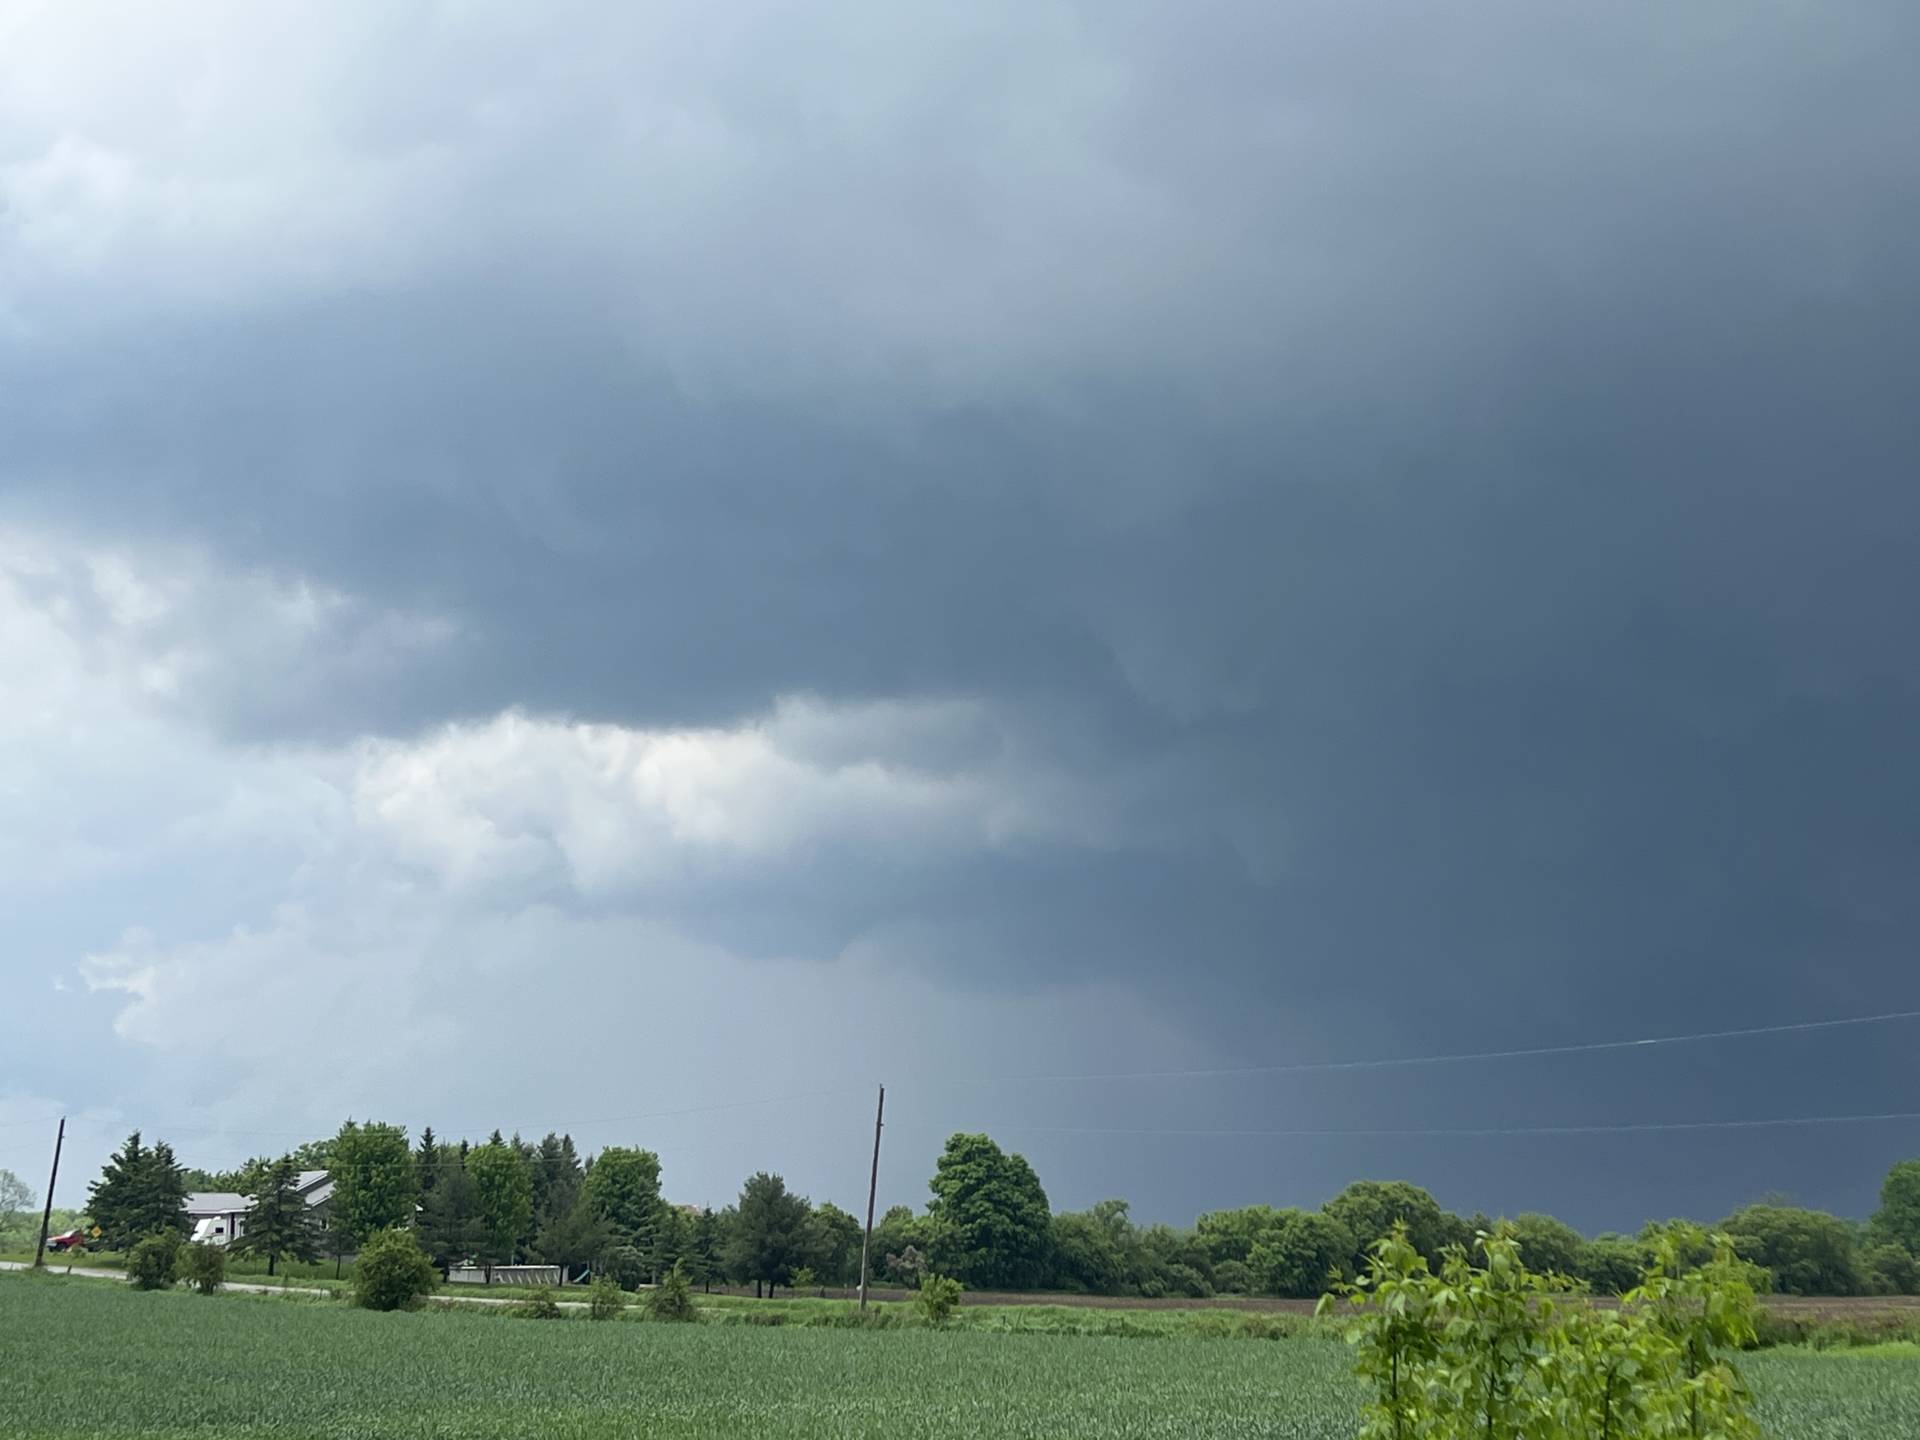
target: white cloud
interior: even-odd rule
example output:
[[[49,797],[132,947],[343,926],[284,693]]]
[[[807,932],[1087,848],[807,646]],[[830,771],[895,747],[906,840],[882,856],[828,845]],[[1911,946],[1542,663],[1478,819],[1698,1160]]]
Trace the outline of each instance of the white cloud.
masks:
[[[84,545],[19,529],[0,532],[0,821],[0,905],[41,932],[30,965],[43,988],[50,970],[78,981],[55,999],[73,1044],[93,1047],[82,1090],[102,1115],[78,1141],[83,1175],[133,1123],[211,1164],[376,1110],[412,1121],[560,1124],[711,1099],[714,1045],[741,1041],[723,1098],[788,1090],[788,1045],[805,1048],[811,1087],[970,1074],[1026,1052],[1096,1068],[1116,1045],[1177,1054],[1187,1040],[1124,987],[1075,982],[1009,995],[969,989],[922,932],[861,914],[857,887],[836,898],[851,944],[795,943],[788,959],[744,958],[723,937],[731,903],[798,888],[823,853],[874,878],[1017,847],[1115,844],[1113,786],[1059,770],[988,705],[956,698],[837,703],[799,696],[729,727],[645,729],[510,712],[421,734],[298,747],[245,744],[211,730],[198,696],[255,667],[297,685],[338,683],[338,652],[364,636],[442,632],[290,577],[225,572],[195,553]],[[637,1133],[669,1150],[686,1194],[718,1199],[746,1168],[779,1162],[800,1182],[852,1199],[837,1166],[859,1149],[859,1128],[832,1107],[712,1126],[664,1120]],[[929,1109],[900,1123],[930,1151],[938,1126],[966,1120]],[[589,1144],[636,1138],[633,1125],[579,1126]],[[20,1044],[26,1012],[0,1019],[0,1043]]]
[[[653,885],[692,870],[783,863],[816,846],[841,845],[900,859],[1043,840],[1089,843],[1086,803],[1050,805],[1046,785],[1027,786],[1018,758],[1005,743],[968,768],[913,758],[924,741],[938,750],[952,733],[995,728],[982,706],[953,701],[841,707],[790,699],[764,720],[726,729],[644,730],[505,714],[484,723],[453,725],[420,740],[370,742],[361,747],[353,789],[355,814],[365,830],[390,840],[399,856],[451,884],[477,887],[558,879],[586,894]]]

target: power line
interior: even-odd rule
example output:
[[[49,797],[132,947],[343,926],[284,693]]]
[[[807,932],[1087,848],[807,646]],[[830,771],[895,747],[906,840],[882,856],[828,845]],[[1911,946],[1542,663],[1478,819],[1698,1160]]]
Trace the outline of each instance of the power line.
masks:
[[[1011,1083],[1093,1082],[1222,1078],[1241,1076],[1351,1072],[1657,1048],[1676,1045],[1826,1031],[1920,1019],[1920,1008],[1864,1015],[1625,1039],[1416,1056],[1124,1071],[1014,1074],[923,1081],[924,1085],[966,1087]],[[554,1123],[544,1127],[556,1131],[761,1107],[863,1093],[865,1086],[848,1086]],[[242,1136],[314,1138],[311,1129],[265,1129],[196,1121],[143,1123],[144,1131]],[[1584,1133],[1577,1129],[1550,1126],[1545,1131],[1501,1130],[1431,1131],[1241,1132],[1237,1133],[1311,1136],[1315,1134]],[[0,1128],[50,1124],[60,1117],[53,1115],[0,1122]],[[445,1131],[452,1136],[483,1134],[506,1126],[478,1125]],[[79,1128],[107,1130],[123,1122],[82,1121]],[[1083,1133],[1181,1133],[1090,1129]],[[528,1132],[540,1126],[510,1127]]]
[[[1665,1121],[1567,1125],[1409,1128],[1295,1129],[1103,1127],[1052,1126],[1020,1124],[994,1124],[985,1128],[1007,1132],[1124,1136],[1263,1138],[1387,1138],[1580,1135],[1660,1131],[1687,1131],[1920,1121],[1920,1111],[1863,1114],[1696,1121]]]
[[[777,1105],[865,1092],[865,1085],[841,1087],[763,1097],[553,1123],[544,1128],[555,1133],[604,1125]],[[316,1136],[312,1129],[267,1129],[229,1126],[218,1122],[198,1121],[145,1121],[138,1128],[159,1137],[162,1132],[267,1137],[295,1136],[310,1139],[326,1139],[330,1136]],[[454,1139],[494,1132],[531,1132],[542,1127],[484,1124],[435,1132]],[[102,1130],[117,1129],[124,1121],[94,1120],[83,1122],[80,1128]],[[39,1120],[6,1122],[9,1126],[52,1123],[53,1116]]]
[[[1635,1049],[1806,1032],[1920,1019],[1920,1010],[1902,1010],[1859,1016],[1660,1036],[1470,1052],[1455,1052],[1420,1056],[1131,1071],[1015,1074],[934,1083],[959,1085],[1232,1077],[1245,1075],[1320,1073],[1437,1065]]]

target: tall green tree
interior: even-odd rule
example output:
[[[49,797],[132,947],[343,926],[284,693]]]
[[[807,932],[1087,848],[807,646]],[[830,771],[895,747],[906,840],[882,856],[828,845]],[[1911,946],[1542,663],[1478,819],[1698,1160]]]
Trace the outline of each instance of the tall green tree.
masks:
[[[789,1192],[781,1176],[760,1171],[746,1181],[737,1203],[727,1251],[728,1269],[740,1278],[754,1280],[757,1292],[763,1283],[771,1289],[788,1281],[793,1271],[808,1263],[808,1225],[811,1206],[806,1198]]]
[[[1002,1151],[987,1135],[958,1133],[948,1139],[930,1183],[935,1269],[960,1279],[973,1289],[1019,1289],[1036,1285],[1047,1269],[1052,1217],[1047,1198],[1034,1171],[1024,1157]]]
[[[463,1264],[477,1254],[482,1243],[477,1205],[472,1184],[460,1148],[442,1145],[439,1149],[436,1184],[426,1198],[421,1217],[420,1244],[443,1275],[453,1266]]]
[[[269,1276],[275,1275],[280,1257],[311,1262],[318,1252],[319,1239],[312,1213],[297,1189],[299,1172],[290,1154],[272,1163],[256,1184],[241,1236],[230,1247],[238,1253],[266,1256]]]
[[[331,1226],[356,1247],[378,1229],[412,1229],[418,1195],[418,1173],[404,1127],[373,1122],[361,1123],[348,1120],[332,1142],[330,1172],[334,1187],[331,1203]]]
[[[527,1159],[514,1144],[494,1141],[473,1150],[467,1158],[466,1168],[472,1184],[479,1225],[481,1262],[490,1282],[494,1265],[513,1262],[521,1236],[532,1221],[532,1184]]]
[[[34,1199],[34,1191],[12,1171],[0,1169],[0,1231],[10,1230],[31,1207]]]
[[[1247,1262],[1254,1273],[1256,1285],[1267,1294],[1297,1298],[1316,1298],[1347,1277],[1353,1249],[1352,1236],[1344,1224],[1326,1213],[1292,1209],[1277,1212],[1271,1224],[1261,1231],[1252,1248]]]
[[[105,1165],[101,1178],[90,1187],[90,1214],[102,1230],[108,1248],[123,1249],[145,1236],[162,1232],[184,1237],[189,1228],[185,1206],[186,1186],[184,1173],[171,1148],[163,1140],[148,1149],[136,1130]]]
[[[725,1271],[724,1251],[725,1237],[722,1217],[710,1209],[704,1209],[694,1218],[685,1264],[690,1280],[710,1292],[713,1282],[724,1278]]]
[[[1732,1239],[1740,1256],[1771,1271],[1775,1290],[1783,1294],[1842,1296],[1858,1294],[1863,1287],[1853,1227],[1834,1215],[1797,1207],[1760,1203],[1746,1206],[1729,1215],[1719,1228]]]
[[[1372,1245],[1390,1234],[1397,1223],[1406,1227],[1408,1240],[1430,1263],[1437,1263],[1444,1248],[1458,1239],[1451,1219],[1430,1193],[1417,1186],[1401,1181],[1359,1181],[1350,1185],[1322,1207],[1325,1214],[1344,1225],[1353,1238],[1355,1249],[1348,1262],[1352,1273],[1364,1271]]]
[[[609,1147],[599,1153],[583,1181],[582,1196],[612,1227],[621,1242],[645,1253],[651,1247],[662,1204],[659,1155],[647,1150],[623,1147]]]
[[[572,1211],[579,1196],[584,1177],[579,1156],[569,1135],[562,1136],[549,1132],[539,1144],[533,1161],[534,1201],[537,1222],[543,1225]]]
[[[436,1182],[440,1148],[430,1124],[423,1129],[415,1154],[416,1185],[422,1203]]]
[[[824,1284],[842,1287],[857,1283],[863,1227],[856,1217],[830,1202],[824,1202],[813,1209],[810,1222],[812,1238],[808,1246],[810,1262]]]
[[[1585,1255],[1588,1242],[1577,1230],[1552,1216],[1526,1211],[1511,1221],[1507,1229],[1518,1245],[1520,1254],[1528,1269],[1538,1274],[1578,1278],[1586,1274]]]
[[[663,1201],[658,1211],[650,1242],[644,1253],[648,1273],[656,1281],[683,1260],[691,1240],[692,1217],[678,1207]]]
[[[1920,1258],[1920,1158],[1895,1163],[1884,1180],[1880,1195],[1880,1206],[1870,1224],[1875,1242],[1897,1245]]]
[[[539,1227],[533,1249],[541,1261],[571,1270],[586,1266],[599,1270],[603,1259],[617,1243],[611,1226],[589,1205],[577,1203],[564,1213],[550,1218]]]

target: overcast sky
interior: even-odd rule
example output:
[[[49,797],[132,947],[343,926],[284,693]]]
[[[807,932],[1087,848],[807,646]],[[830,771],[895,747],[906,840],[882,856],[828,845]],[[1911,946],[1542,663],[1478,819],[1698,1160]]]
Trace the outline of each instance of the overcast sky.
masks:
[[[983,1127],[1032,1158],[1057,1208],[1121,1194],[1153,1220],[1249,1201],[1314,1205],[1357,1176],[1416,1179],[1459,1211],[1549,1209],[1590,1230],[1726,1209],[1769,1191],[1863,1215],[1889,1163],[1920,1152],[1920,1122],[1472,1137],[1098,1132],[1496,1129],[1920,1111],[1920,1021],[1402,1070],[1043,1080],[1575,1044],[1920,1009],[1920,572],[1918,7],[1886,3],[828,3],[0,3],[0,1163],[42,1186],[55,1114],[74,1117],[59,1198],[77,1204],[109,1146],[135,1125],[211,1167],[371,1117],[479,1136],[495,1126],[658,1148],[672,1199],[721,1203],[758,1167],[851,1208],[863,1200],[873,1083],[890,1085],[880,1200],[920,1203],[943,1135]]]

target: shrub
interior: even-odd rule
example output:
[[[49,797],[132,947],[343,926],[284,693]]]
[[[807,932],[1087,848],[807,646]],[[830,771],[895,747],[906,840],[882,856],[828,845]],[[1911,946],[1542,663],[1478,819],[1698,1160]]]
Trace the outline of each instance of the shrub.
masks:
[[[363,1308],[382,1311],[413,1308],[435,1288],[439,1274],[409,1230],[387,1229],[374,1232],[362,1246],[353,1271],[353,1301]]]
[[[918,1248],[909,1243],[901,1254],[896,1255],[890,1254],[886,1257],[885,1268],[891,1277],[908,1286],[918,1286],[928,1273],[925,1260]]]
[[[922,1280],[916,1300],[919,1311],[929,1324],[936,1326],[944,1325],[959,1302],[963,1287],[958,1280],[928,1272]]]
[[[226,1271],[226,1255],[223,1248],[209,1244],[189,1244],[179,1247],[174,1260],[174,1277],[190,1285],[200,1294],[209,1295],[217,1292],[224,1280]]]
[[[646,1259],[637,1248],[624,1245],[612,1248],[602,1259],[599,1268],[603,1274],[610,1275],[621,1289],[630,1291],[638,1288],[647,1273]]]
[[[646,1301],[647,1312],[652,1319],[677,1322],[690,1322],[698,1319],[698,1312],[693,1299],[691,1283],[682,1264],[677,1261],[648,1294]]]
[[[1485,1262],[1476,1267],[1461,1246],[1448,1246],[1436,1275],[1400,1225],[1373,1246],[1367,1270],[1357,1283],[1338,1288],[1364,1316],[1348,1337],[1359,1351],[1358,1372],[1375,1384],[1376,1399],[1366,1408],[1361,1440],[1518,1440],[1524,1437],[1717,1437],[1721,1440],[1758,1440],[1745,1388],[1722,1352],[1754,1342],[1753,1268],[1738,1259],[1726,1237],[1715,1237],[1707,1265],[1689,1269],[1685,1259],[1706,1239],[1699,1231],[1674,1231],[1655,1236],[1648,1276],[1617,1310],[1558,1300],[1550,1293],[1556,1278],[1532,1273],[1521,1260],[1519,1243],[1506,1226],[1477,1243]],[[1336,1301],[1331,1294],[1320,1301],[1323,1313]]]
[[[818,1283],[815,1273],[811,1267],[803,1266],[793,1272],[789,1282],[790,1287],[795,1296],[814,1290]]]
[[[626,1307],[625,1295],[617,1283],[611,1276],[603,1274],[594,1280],[590,1290],[589,1315],[592,1320],[601,1321],[618,1319]]]
[[[128,1278],[136,1289],[151,1291],[170,1287],[174,1280],[174,1265],[179,1243],[177,1234],[167,1231],[152,1234],[138,1241],[129,1253],[127,1267]]]
[[[512,1308],[511,1312],[516,1318],[540,1320],[557,1320],[565,1317],[550,1288],[543,1286],[531,1291],[524,1301]]]

